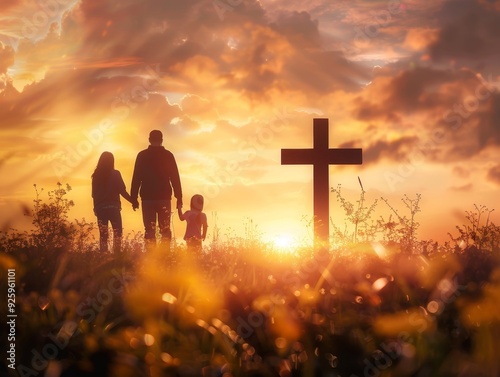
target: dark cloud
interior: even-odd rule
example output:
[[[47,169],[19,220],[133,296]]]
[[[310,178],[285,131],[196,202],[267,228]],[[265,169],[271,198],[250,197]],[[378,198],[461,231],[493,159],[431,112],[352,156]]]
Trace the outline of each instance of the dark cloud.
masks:
[[[406,70],[397,76],[392,80],[388,95],[388,100],[392,107],[403,113],[410,113],[417,111],[428,110],[443,103],[445,99],[441,95],[439,89],[442,85],[455,79],[455,77],[450,72],[425,68],[418,68],[411,70]]]
[[[383,128],[404,135],[417,135],[420,141],[415,146],[416,150],[437,162],[445,162],[467,160],[477,155],[485,149],[491,147],[495,148],[500,147],[500,97],[494,82],[488,82],[468,68],[456,71],[438,69],[427,67],[407,69],[394,76],[378,76],[367,90],[355,99],[354,114],[358,119],[369,122],[383,122]],[[375,145],[385,146],[385,134],[375,136],[383,142],[375,141]],[[397,153],[390,157],[397,159],[402,151],[396,148]],[[375,160],[379,154],[376,147],[373,155]]]
[[[257,1],[246,1],[222,15],[218,13],[213,1],[205,0],[190,0],[179,2],[174,0],[160,1],[151,0],[141,1],[137,0],[117,3],[111,0],[99,1],[82,1],[79,10],[83,18],[82,23],[86,29],[85,53],[97,52],[101,56],[114,57],[124,55],[140,56],[147,62],[160,62],[168,66],[175,63],[181,56],[188,57],[197,54],[208,54],[212,45],[217,43],[217,35],[233,27],[240,27],[245,20],[258,24],[264,24],[263,11]]]
[[[487,175],[488,180],[497,184],[500,185],[500,165],[496,165],[488,170]]]
[[[259,1],[246,0],[221,15],[210,0],[178,2],[174,1],[130,1],[119,4],[109,0],[104,2],[82,1],[78,11],[81,15],[80,25],[85,28],[85,44],[78,52],[78,56],[98,56],[104,59],[115,59],[125,56],[135,56],[146,64],[159,63],[165,74],[182,78],[198,91],[202,91],[204,83],[200,84],[198,79],[191,72],[184,76],[182,70],[202,61],[202,66],[198,66],[199,74],[216,73],[226,88],[244,91],[253,97],[273,88],[286,89],[297,85],[299,90],[314,90],[321,93],[337,89],[354,89],[369,79],[366,69],[344,59],[340,52],[330,52],[322,49],[318,23],[306,12],[283,12],[272,24],[268,24]]]
[[[392,109],[387,107],[385,103],[376,103],[368,100],[360,96],[354,100],[355,104],[355,117],[363,121],[371,121],[379,119],[386,121],[390,123],[399,123],[403,120],[396,108]]]
[[[365,93],[359,96],[355,101],[357,105],[355,112],[357,118],[363,120],[380,119],[392,122],[399,122],[404,115],[414,114],[425,111],[433,111],[452,107],[456,103],[463,102],[463,96],[469,87],[473,91],[480,83],[476,74],[470,70],[466,69],[454,72],[428,67],[418,67],[413,69],[404,69],[379,85],[376,80],[372,90],[368,87],[368,93],[373,93],[373,100]]]
[[[308,48],[315,47],[319,47],[321,44],[320,34],[318,28],[318,20],[312,20],[310,14],[304,11],[300,12],[295,11],[293,12],[285,12],[280,14],[276,21],[270,24],[270,26],[281,34],[287,36],[291,43]]]
[[[479,143],[480,147],[495,146],[500,146],[500,92],[495,92],[487,103],[484,111],[479,112],[478,135]]]
[[[281,12],[270,26],[289,41],[293,46],[297,47],[292,56],[286,62],[284,73],[290,87],[299,88],[307,91],[311,90],[321,93],[327,93],[340,88],[345,89],[359,89],[363,82],[369,82],[370,76],[367,69],[345,59],[344,55],[336,51],[327,51],[322,46],[322,40],[319,29],[319,21],[311,18],[310,13],[303,11]]]
[[[497,1],[465,0],[451,0],[444,4],[439,16],[443,19],[444,25],[439,32],[436,41],[429,46],[430,55],[432,59],[438,61],[456,59],[470,61],[484,60],[500,56],[500,51],[498,47],[500,44],[500,8]]]
[[[474,96],[468,96],[470,102],[462,102],[458,112],[446,117],[444,122],[439,122],[436,128],[441,127],[444,136],[441,147],[442,153],[439,160],[446,161],[452,161],[467,160],[477,155],[484,150],[488,148],[500,148],[500,93],[494,91],[487,100],[474,102]],[[467,103],[471,106],[477,102],[477,110],[471,111],[467,111]]]
[[[406,160],[408,155],[415,149],[419,141],[418,137],[414,136],[405,136],[393,141],[377,140],[363,147],[363,165],[366,165],[376,163],[383,159],[395,161],[401,161]],[[358,140],[342,144],[339,148],[358,148],[359,146],[367,143],[361,140]]]

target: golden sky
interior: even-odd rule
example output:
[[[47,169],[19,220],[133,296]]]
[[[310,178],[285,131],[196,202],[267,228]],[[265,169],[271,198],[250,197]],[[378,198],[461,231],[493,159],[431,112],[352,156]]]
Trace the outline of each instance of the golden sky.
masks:
[[[147,147],[149,130],[162,129],[165,147],[175,154],[181,175],[186,210],[192,194],[203,194],[211,232],[215,213],[222,234],[243,235],[250,220],[266,239],[288,234],[300,240],[308,235],[305,219],[312,217],[312,167],[280,165],[280,148],[311,148],[313,117],[330,119],[330,147],[363,147],[363,166],[331,166],[330,187],[340,185],[352,201],[359,195],[358,175],[370,200],[383,196],[400,208],[402,195],[422,194],[419,237],[445,240],[474,204],[497,208],[500,185],[500,49],[500,1],[482,0],[381,0],[260,0],[98,0],[2,0],[0,10],[0,227],[24,227],[31,220],[23,214],[23,205],[30,205],[34,196],[33,183],[50,191],[58,181],[72,185],[71,197],[77,202],[71,217],[94,221],[89,179],[103,150],[114,153],[116,166],[129,188],[136,153]],[[142,230],[141,216],[122,199],[125,231]],[[332,193],[330,213],[335,223],[343,227],[344,215]],[[185,224],[175,222],[176,237],[182,238]]]

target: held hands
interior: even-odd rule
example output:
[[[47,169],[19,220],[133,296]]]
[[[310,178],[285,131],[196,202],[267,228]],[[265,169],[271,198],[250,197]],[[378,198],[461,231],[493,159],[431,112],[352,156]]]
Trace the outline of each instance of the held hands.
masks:
[[[139,207],[139,203],[137,199],[132,199],[132,207],[134,211],[138,209]],[[181,200],[177,200],[177,209],[182,209],[182,202]]]
[[[139,203],[137,199],[132,199],[132,207],[135,212],[139,207]]]

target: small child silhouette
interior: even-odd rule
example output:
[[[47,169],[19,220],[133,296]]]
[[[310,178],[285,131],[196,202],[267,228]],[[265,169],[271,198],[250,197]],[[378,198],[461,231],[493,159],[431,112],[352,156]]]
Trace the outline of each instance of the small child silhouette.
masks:
[[[186,242],[188,249],[195,252],[201,252],[202,246],[202,241],[205,240],[207,231],[207,215],[201,211],[203,211],[204,199],[202,195],[196,194],[191,198],[190,209],[183,214],[181,208],[178,208],[178,214],[181,221],[186,221],[187,223],[184,239]]]

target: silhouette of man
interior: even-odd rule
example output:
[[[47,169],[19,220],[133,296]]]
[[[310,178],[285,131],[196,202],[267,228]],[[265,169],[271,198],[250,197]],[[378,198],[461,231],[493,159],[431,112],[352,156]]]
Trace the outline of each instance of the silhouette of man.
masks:
[[[158,130],[154,130],[150,132],[149,139],[150,144],[148,148],[138,153],[135,164],[131,187],[132,204],[134,209],[139,208],[138,197],[139,192],[141,197],[143,221],[145,229],[145,238],[146,246],[149,247],[156,244],[156,226],[158,222],[163,244],[169,249],[172,236],[170,226],[172,189],[177,202],[177,208],[182,208],[182,193],[180,179],[177,165],[173,154],[162,146],[163,138],[162,132]]]

